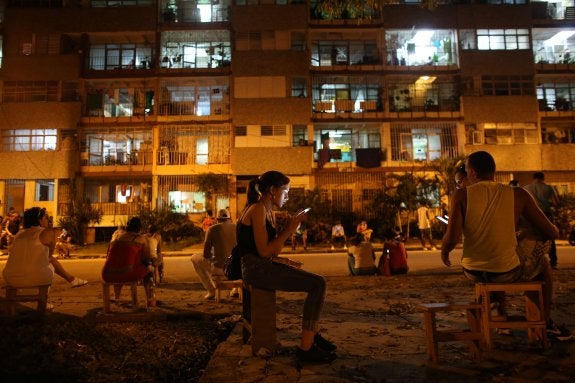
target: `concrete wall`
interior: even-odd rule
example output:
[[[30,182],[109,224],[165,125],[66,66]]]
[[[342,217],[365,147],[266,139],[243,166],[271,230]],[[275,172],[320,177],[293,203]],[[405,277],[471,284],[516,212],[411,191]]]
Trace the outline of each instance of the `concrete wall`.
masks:
[[[232,149],[231,161],[233,173],[237,176],[246,175],[260,175],[266,171],[273,170],[280,171],[288,175],[302,175],[311,173],[313,164],[313,147],[276,148],[236,148]]]

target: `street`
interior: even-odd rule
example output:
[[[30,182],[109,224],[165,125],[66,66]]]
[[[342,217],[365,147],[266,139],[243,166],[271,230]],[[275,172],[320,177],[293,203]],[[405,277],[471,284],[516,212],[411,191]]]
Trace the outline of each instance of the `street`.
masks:
[[[348,275],[347,262],[347,254],[342,252],[309,253],[305,254],[295,253],[291,255],[289,251],[281,255],[303,262],[303,269],[326,276],[343,276]],[[459,261],[461,254],[461,249],[456,249],[451,254],[452,267],[448,268],[441,263],[440,250],[432,251],[408,250],[408,263],[411,273],[448,272],[449,268],[453,272],[460,272]],[[168,256],[164,257],[166,282],[200,282],[190,261],[191,253],[174,256]],[[85,278],[92,282],[101,280],[100,272],[105,258],[91,258],[89,259],[65,259],[61,261],[66,270],[72,274]],[[575,247],[569,246],[558,246],[559,269],[575,269]],[[0,269],[4,267],[6,256],[0,262]],[[380,251],[376,254],[379,258]]]

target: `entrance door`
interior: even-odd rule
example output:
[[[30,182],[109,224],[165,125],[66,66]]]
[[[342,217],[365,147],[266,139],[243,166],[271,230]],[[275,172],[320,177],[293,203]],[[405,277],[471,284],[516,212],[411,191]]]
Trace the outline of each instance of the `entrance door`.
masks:
[[[24,207],[25,187],[24,180],[6,180],[5,187],[5,194],[4,199],[6,202],[4,205],[5,208],[4,215],[6,215],[10,207],[14,207],[17,213],[21,215],[23,213],[25,206]]]

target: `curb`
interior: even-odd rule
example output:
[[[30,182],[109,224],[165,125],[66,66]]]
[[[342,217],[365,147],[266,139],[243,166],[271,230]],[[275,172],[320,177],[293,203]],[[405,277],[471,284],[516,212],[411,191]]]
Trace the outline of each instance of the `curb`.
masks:
[[[332,250],[328,247],[308,248],[305,252],[303,249],[291,250],[291,247],[285,246],[282,255],[288,256],[291,254],[306,254],[329,253],[347,253],[347,251],[341,248]],[[164,256],[171,257],[181,257],[186,256],[190,257],[195,253],[203,251],[201,246],[196,248],[193,247],[178,251],[170,251],[164,252]],[[71,259],[92,259],[103,258],[107,257],[105,253],[83,253],[79,254],[71,253]],[[406,244],[406,250],[411,251],[425,251],[420,245],[414,244]],[[556,240],[556,246],[561,247],[568,247],[570,246],[567,240]],[[375,254],[380,254],[383,250],[383,245],[377,244],[374,248]],[[0,254],[0,261],[5,260],[9,257],[7,253]],[[462,245],[458,244],[456,248],[461,249]]]

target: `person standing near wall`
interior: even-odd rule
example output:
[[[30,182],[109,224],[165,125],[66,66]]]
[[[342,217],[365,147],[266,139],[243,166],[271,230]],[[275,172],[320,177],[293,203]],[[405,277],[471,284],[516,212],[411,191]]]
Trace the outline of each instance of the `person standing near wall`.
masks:
[[[559,198],[555,189],[549,185],[545,183],[545,177],[543,172],[535,172],[533,175],[533,179],[532,183],[525,186],[524,187],[533,197],[538,206],[549,220],[554,224],[554,219],[553,208],[557,206],[559,202]],[[557,256],[555,240],[551,240],[551,244],[549,252],[550,266],[556,270],[558,261]]]

